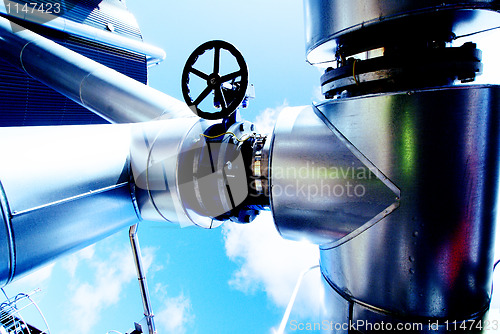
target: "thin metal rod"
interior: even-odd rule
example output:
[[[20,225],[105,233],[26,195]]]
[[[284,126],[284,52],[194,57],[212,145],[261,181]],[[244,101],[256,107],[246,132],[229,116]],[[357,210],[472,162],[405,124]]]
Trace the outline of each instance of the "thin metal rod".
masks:
[[[457,36],[454,37],[453,40],[459,39],[460,38],[467,37],[482,33],[487,32],[498,29],[500,29],[500,26],[496,26],[496,27],[489,28],[487,29],[481,30],[466,34]]]
[[[276,333],[279,334],[283,334],[285,330],[289,317],[297,295],[303,278],[306,274],[314,269],[319,268],[319,265],[315,265],[301,272],[298,279],[295,287],[282,319],[282,321],[278,330]]]
[[[139,224],[135,224],[129,228],[129,236],[135,263],[139,283],[140,287],[144,310],[144,314],[148,325],[149,334],[156,334],[156,331],[154,321],[154,316],[149,295],[149,292],[147,284],[146,275],[143,267],[141,254],[139,242],[137,234]]]

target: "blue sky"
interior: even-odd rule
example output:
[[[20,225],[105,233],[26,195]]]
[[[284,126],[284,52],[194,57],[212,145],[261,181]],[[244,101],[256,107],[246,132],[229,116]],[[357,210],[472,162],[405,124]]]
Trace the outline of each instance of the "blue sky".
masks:
[[[253,224],[246,226],[228,224],[212,231],[193,227],[180,229],[176,224],[144,222],[140,227],[139,234],[145,262],[148,268],[148,281],[159,333],[271,333],[273,328],[277,328],[299,273],[317,262],[317,247],[282,240],[274,228],[270,214],[266,213]],[[242,52],[248,64],[251,82],[255,85],[257,97],[242,114],[243,118],[253,121],[257,119],[265,131],[270,131],[278,112],[285,106],[306,105],[318,96],[320,72],[305,62],[302,0],[261,1],[150,1],[128,0],[127,4],[138,20],[146,41],[164,49],[168,55],[164,63],[150,69],[150,86],[182,100],[180,81],[182,69],[190,53],[199,45],[208,40],[221,39],[231,42]],[[34,274],[7,287],[7,293],[27,292],[36,287],[43,289],[35,297],[46,317],[53,333],[104,333],[112,329],[124,333],[142,318],[143,311],[128,239],[128,231],[125,230],[76,254],[66,257]],[[313,293],[306,287],[299,299],[297,310],[305,315],[314,303]],[[310,273],[308,277],[317,285],[318,274]]]
[[[270,333],[277,328],[299,273],[317,262],[317,247],[283,240],[275,230],[269,213],[265,213],[255,222],[249,225],[226,224],[218,229],[180,228],[176,224],[146,222],[140,225],[139,234],[145,263],[148,269],[148,281],[159,333],[219,333]],[[302,0],[244,1],[151,1],[127,0],[128,6],[138,19],[146,41],[163,48],[167,54],[166,61],[150,70],[150,85],[181,100],[180,79],[183,66],[191,52],[203,42],[214,39],[223,39],[235,44],[243,54],[249,66],[250,82],[255,85],[257,97],[242,114],[243,118],[258,122],[264,132],[269,131],[278,113],[286,106],[306,105],[319,98],[319,71],[305,62]],[[38,286],[43,290],[35,296],[46,316],[53,333],[92,334],[116,330],[123,333],[132,327],[134,321],[141,320],[143,312],[128,239],[128,231],[124,230],[108,239],[59,261],[7,287],[7,293],[27,292]],[[292,317],[308,317],[321,298],[316,271],[306,276]],[[500,308],[500,300],[493,303]]]

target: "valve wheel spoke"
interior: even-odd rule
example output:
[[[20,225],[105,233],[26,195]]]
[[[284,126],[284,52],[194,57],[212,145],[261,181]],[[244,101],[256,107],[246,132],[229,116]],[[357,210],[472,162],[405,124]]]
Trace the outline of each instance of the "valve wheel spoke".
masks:
[[[211,87],[207,86],[204,90],[193,103],[192,105],[198,106],[209,94],[212,90]]]
[[[190,72],[201,78],[201,79],[208,80],[209,77],[210,76],[201,71],[192,67],[191,66]]]
[[[245,60],[239,51],[231,44],[227,42],[217,40],[207,42],[199,46],[190,56],[187,61],[183,71],[181,84],[183,96],[185,101],[198,116],[206,119],[215,120],[229,117],[240,105],[243,101],[245,97],[248,84],[248,69]],[[233,56],[238,65],[238,69],[228,74],[220,75],[221,67],[221,53],[223,50]],[[208,74],[194,67],[196,63],[208,50],[213,50],[213,59],[208,58],[213,61],[213,73]],[[190,94],[190,76],[196,76],[206,81],[206,85],[198,96],[193,99]],[[208,108],[208,110],[201,110],[200,105],[209,95],[213,90],[214,96],[214,106],[212,107],[203,102],[203,109]],[[233,82],[238,79],[237,83]]]
[[[240,76],[242,75],[242,73],[241,68],[240,70],[233,72],[229,74],[225,75],[221,77],[221,81],[222,83],[235,79]]]

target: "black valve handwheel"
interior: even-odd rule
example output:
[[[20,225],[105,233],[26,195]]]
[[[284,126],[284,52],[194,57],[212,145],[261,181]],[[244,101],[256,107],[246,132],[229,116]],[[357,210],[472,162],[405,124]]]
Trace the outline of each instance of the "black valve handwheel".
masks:
[[[245,98],[246,92],[248,85],[248,69],[245,61],[241,53],[231,44],[225,41],[217,40],[204,43],[194,50],[188,59],[184,68],[182,76],[182,91],[184,99],[193,112],[200,117],[206,119],[215,120],[229,117],[239,106]],[[210,75],[195,68],[195,64],[200,56],[212,49],[214,50],[213,71]],[[220,73],[221,50],[226,50],[235,58],[239,68],[233,72],[225,74]],[[192,74],[206,81],[206,88],[197,96],[192,97],[190,93],[189,80]],[[210,94],[212,91],[214,95],[214,99],[220,106],[220,110],[212,112],[200,110],[199,106]],[[230,83],[231,90],[223,87],[223,83]]]

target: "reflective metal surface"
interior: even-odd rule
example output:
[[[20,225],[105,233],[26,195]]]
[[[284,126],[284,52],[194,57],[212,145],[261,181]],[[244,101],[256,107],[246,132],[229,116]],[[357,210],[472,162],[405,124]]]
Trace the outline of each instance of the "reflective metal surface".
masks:
[[[396,39],[409,41],[420,38],[426,34],[438,34],[449,33],[457,28],[462,35],[465,27],[469,32],[481,29],[475,24],[482,21],[478,16],[481,11],[476,9],[498,9],[499,3],[493,0],[477,0],[461,1],[457,0],[439,1],[415,1],[411,0],[397,1],[373,0],[304,0],[307,60],[311,63],[316,64],[335,60],[335,52],[339,44],[345,42],[341,37],[357,31],[366,31],[376,26],[382,26],[397,20],[403,22],[413,20],[411,25],[406,24],[403,29],[390,29],[383,34],[374,34],[370,37],[360,35],[355,38],[355,43],[363,45],[368,51],[376,39],[392,40]]]
[[[185,103],[178,100],[106,67],[43,37],[25,29],[14,33],[12,27],[16,25],[5,19],[0,17],[0,43],[1,57],[36,79],[111,122],[118,123],[141,122],[157,118],[192,117],[192,113]]]
[[[284,237],[297,240],[306,239],[317,244],[344,243],[361,233],[394,211],[399,205],[399,189],[389,180],[337,131],[331,129],[315,113],[314,107],[285,109],[280,115],[275,128],[272,140],[270,165],[271,185],[271,205],[276,226]]]
[[[386,217],[348,242],[337,247],[333,244],[321,246],[321,266],[323,274],[332,287],[354,302],[353,320],[383,321],[388,319],[411,321],[458,321],[481,316],[488,306],[490,297],[494,230],[498,177],[500,90],[499,86],[471,86],[459,88],[451,88],[370,96],[323,103],[317,107],[325,117],[325,122],[336,129],[395,185],[401,190],[399,207]],[[329,154],[325,147],[325,153],[334,162],[339,154]]]
[[[179,156],[177,177],[181,200],[187,212],[195,224],[200,225],[197,221],[207,221],[202,226],[216,227],[232,216],[238,216],[236,211],[247,198],[249,194],[249,178],[247,172],[250,158],[245,161],[242,151],[247,151],[243,146],[248,142],[250,149],[250,141],[245,140],[250,136],[250,128],[254,127],[248,122],[236,122],[227,129],[217,124],[203,132],[203,126],[195,126],[186,137],[182,146]]]
[[[1,163],[0,168],[0,201],[2,215],[0,233],[0,281],[2,285],[27,273],[32,269],[39,267],[66,253],[78,250],[108,236],[122,228],[136,223],[138,218],[130,192],[129,180],[130,176],[129,159],[130,127],[126,125],[102,125],[100,126],[79,126],[4,128],[0,133],[0,142],[9,144],[0,146]]]
[[[156,121],[138,124],[133,127],[131,150],[131,163],[135,184],[135,192],[141,215],[145,220],[160,221],[167,221],[179,223],[183,226],[194,224],[185,211],[184,206],[181,200],[177,183],[178,159],[184,139],[193,127],[197,127],[197,139],[200,139],[199,134],[205,132],[198,122],[198,118],[193,117],[186,119],[176,119],[161,121]]]
[[[182,226],[197,225],[206,228],[215,228],[234,215],[238,217],[238,210],[243,208],[249,196],[249,178],[246,170],[250,168],[251,151],[244,149],[249,158],[244,160],[242,145],[247,142],[251,150],[251,143],[247,140],[252,126],[249,122],[236,123],[227,130],[220,124],[216,124],[194,118],[176,119],[135,124],[133,128],[133,140],[131,150],[131,161],[135,184],[135,193],[142,218],[146,220],[175,222]]]

